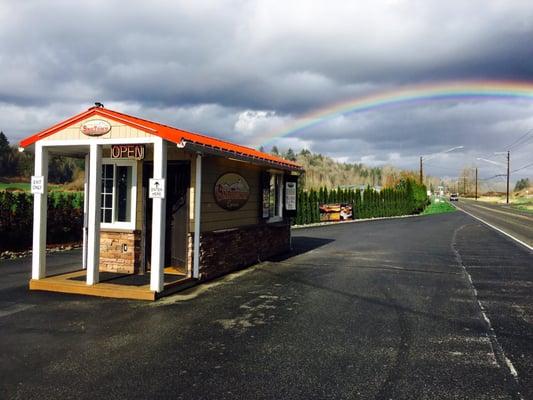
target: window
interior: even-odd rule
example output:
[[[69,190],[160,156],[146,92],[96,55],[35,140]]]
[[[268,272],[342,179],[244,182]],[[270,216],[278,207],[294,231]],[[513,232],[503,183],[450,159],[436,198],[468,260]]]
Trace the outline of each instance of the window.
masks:
[[[112,222],[113,195],[114,177],[114,166],[111,164],[103,164],[102,167],[102,178],[101,201],[101,222],[108,223]]]
[[[282,175],[275,173],[271,173],[270,177],[269,196],[269,214],[270,218],[269,221],[272,222],[280,221],[282,218],[282,183]]]
[[[117,166],[117,215],[117,221],[122,222],[131,222],[131,198],[132,176],[132,166]]]
[[[115,161],[113,162],[104,162],[102,167],[101,206],[101,219],[102,227],[131,229],[135,228],[136,183],[136,161]]]

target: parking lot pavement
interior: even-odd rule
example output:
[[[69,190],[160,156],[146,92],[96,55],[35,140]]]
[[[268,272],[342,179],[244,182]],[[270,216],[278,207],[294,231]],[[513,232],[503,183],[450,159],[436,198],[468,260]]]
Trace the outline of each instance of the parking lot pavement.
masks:
[[[8,284],[17,277],[1,279],[0,300],[33,306],[0,317],[0,398],[15,399],[49,398],[106,399],[132,398],[205,399],[510,399],[533,398],[533,289],[532,253],[461,212],[450,214],[327,226],[295,231],[293,256],[265,263],[153,303],[83,297],[26,291],[26,282]],[[1,261],[0,270],[2,276],[15,264]]]

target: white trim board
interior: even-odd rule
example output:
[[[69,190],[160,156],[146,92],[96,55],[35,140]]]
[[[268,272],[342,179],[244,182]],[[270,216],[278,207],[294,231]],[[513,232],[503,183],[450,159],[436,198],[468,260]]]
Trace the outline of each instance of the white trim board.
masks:
[[[88,146],[92,144],[104,145],[121,144],[148,144],[155,143],[159,137],[142,137],[138,138],[124,138],[102,139],[84,139],[62,140],[40,140],[39,142],[43,147],[66,146]]]

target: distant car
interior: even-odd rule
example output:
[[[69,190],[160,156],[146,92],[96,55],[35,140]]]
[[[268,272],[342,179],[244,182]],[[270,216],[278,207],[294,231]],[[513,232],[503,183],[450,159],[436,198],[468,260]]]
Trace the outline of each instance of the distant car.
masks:
[[[459,199],[459,197],[457,193],[453,193],[452,195],[451,193],[449,200],[452,201],[458,201]]]

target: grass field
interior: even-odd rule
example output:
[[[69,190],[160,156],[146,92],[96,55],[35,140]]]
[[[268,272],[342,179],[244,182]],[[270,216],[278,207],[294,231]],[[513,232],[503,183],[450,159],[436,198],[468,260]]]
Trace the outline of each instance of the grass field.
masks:
[[[18,190],[29,191],[30,189],[30,184],[28,183],[6,183],[0,182],[0,191],[7,190]]]
[[[511,203],[511,207],[516,209],[518,210],[525,211],[531,213],[533,213],[533,198],[520,198],[515,200],[515,201]]]
[[[444,213],[453,212],[457,210],[449,203],[450,202],[444,200],[437,202],[436,203],[434,198],[432,198],[431,204],[427,206],[425,210],[420,214],[423,215],[427,215]]]
[[[0,182],[0,191],[9,190],[31,191],[30,190],[30,183],[6,183]],[[64,185],[53,184],[49,184],[48,186],[50,191],[65,191]]]
[[[533,213],[533,196],[523,191],[519,193],[512,193],[510,197],[510,206],[515,209],[528,212]],[[480,196],[479,201],[487,202],[494,204],[506,204],[506,199],[505,195],[496,196]],[[531,189],[530,187],[529,193],[531,193]]]

